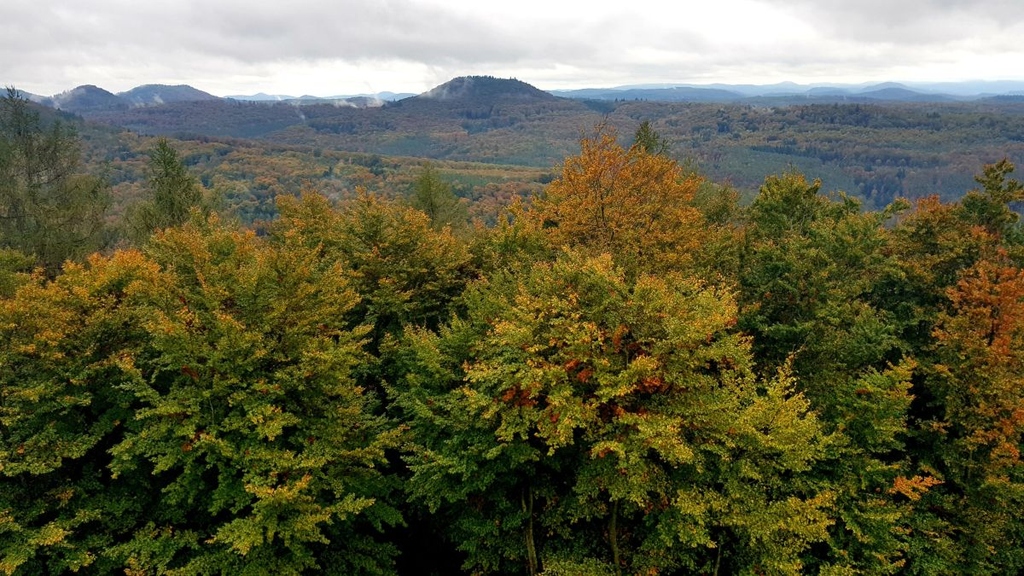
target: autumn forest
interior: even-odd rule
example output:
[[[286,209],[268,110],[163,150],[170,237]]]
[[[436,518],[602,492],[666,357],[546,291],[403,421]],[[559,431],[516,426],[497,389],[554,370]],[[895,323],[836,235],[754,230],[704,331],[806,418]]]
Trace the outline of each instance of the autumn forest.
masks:
[[[869,575],[1022,574],[1024,564],[1024,231],[1018,219],[1024,191],[1012,164],[1021,151],[1019,111],[854,104],[761,109],[635,102],[575,122],[575,104],[540,96],[507,124],[491,109],[460,104],[457,129],[439,122],[422,138],[404,123],[442,117],[436,102],[392,105],[383,127],[347,108],[266,134],[182,133],[174,128],[185,108],[121,110],[87,119],[35,105],[11,89],[0,103],[0,574],[255,575]],[[239,118],[285,110],[204,103],[189,121],[223,108]],[[916,135],[916,147],[873,137],[893,125]],[[573,144],[538,133],[544,113]],[[846,194],[824,184],[808,167],[851,187]],[[976,179],[966,182],[953,168],[969,162]],[[816,164],[768,162],[788,153]],[[708,129],[679,131],[687,117]],[[978,135],[991,118],[994,141]]]

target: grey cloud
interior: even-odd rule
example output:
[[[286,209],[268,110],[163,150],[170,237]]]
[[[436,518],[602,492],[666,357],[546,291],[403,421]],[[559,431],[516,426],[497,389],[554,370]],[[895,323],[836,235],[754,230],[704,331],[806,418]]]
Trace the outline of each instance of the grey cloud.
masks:
[[[64,67],[93,63],[111,68],[193,67],[212,56],[231,59],[244,68],[271,62],[337,60],[357,63],[393,60],[416,62],[451,70],[463,67],[540,65],[551,62],[585,65],[619,59],[623,42],[635,37],[658,43],[657,36],[644,29],[642,22],[616,15],[585,25],[539,19],[526,30],[507,31],[494,22],[404,0],[325,2],[321,0],[296,0],[281,2],[179,0],[172,3],[147,2],[35,0],[32,4],[18,0],[0,7],[0,62],[12,62],[1,71],[17,78],[33,70],[47,69],[50,77],[74,74]],[[667,49],[676,49],[681,39],[659,42]]]
[[[250,63],[278,59],[339,59],[357,60],[394,58],[421,61],[508,62],[539,52],[539,46],[526,37],[507,34],[487,22],[468,19],[453,13],[403,0],[363,2],[326,2],[310,0],[265,3],[229,1],[214,2],[180,1],[172,3],[135,2],[128,4],[110,1],[73,3],[42,0],[30,11],[22,4],[0,7],[0,20],[7,23],[0,41],[2,53],[9,54],[31,43],[66,46],[71,50],[107,50],[109,56],[126,56],[135,51],[212,53]],[[45,26],[23,27],[32,23],[45,22]]]
[[[484,15],[472,16],[443,5],[428,5],[415,0],[275,0],[176,0],[172,2],[141,2],[121,0],[0,0],[0,82],[25,82],[69,88],[77,83],[132,85],[148,81],[197,82],[201,79],[236,77],[255,83],[286,66],[337,62],[381,67],[390,62],[415,63],[424,79],[443,81],[454,74],[536,70],[541,77],[556,79],[561,70],[567,83],[581,77],[643,81],[648,78],[676,81],[727,75],[774,74],[799,79],[802,73],[825,74],[839,70],[878,74],[899,62],[940,61],[958,41],[962,50],[1016,52],[1020,34],[1005,33],[1014,26],[1024,32],[1024,11],[1015,6],[1021,0],[754,0],[809,24],[816,34],[764,34],[777,42],[721,42],[731,34],[729,22],[697,22],[651,17],[650,6],[619,5],[613,10],[596,6],[584,18],[556,20],[540,12],[519,29]]]
[[[940,44],[971,38],[983,38],[990,33],[1024,23],[1024,12],[1018,0],[767,0],[768,4],[784,9],[835,37],[866,42],[885,42],[900,45],[927,44]]]

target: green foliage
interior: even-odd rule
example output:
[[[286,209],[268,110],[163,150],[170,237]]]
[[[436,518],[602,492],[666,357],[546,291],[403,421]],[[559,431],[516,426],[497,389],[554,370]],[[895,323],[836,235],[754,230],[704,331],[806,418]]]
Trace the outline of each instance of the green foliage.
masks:
[[[322,566],[316,558],[332,545],[357,555],[370,542],[343,538],[351,524],[367,520],[377,525],[398,521],[395,512],[374,498],[387,488],[373,466],[383,461],[383,450],[394,441],[384,422],[368,415],[368,401],[350,375],[362,360],[361,341],[366,329],[348,329],[344,316],[359,301],[338,266],[320,265],[316,251],[293,241],[271,246],[248,233],[223,229],[213,220],[208,226],[169,230],[153,239],[152,258],[170,272],[167,284],[144,294],[144,305],[153,310],[146,327],[152,342],[132,359],[137,375],[127,388],[142,404],[135,418],[145,426],[112,449],[114,475],[143,469],[164,479],[160,501],[151,516],[159,536],[125,543],[116,552],[143,569],[167,568],[182,574],[275,572],[299,574],[313,568],[351,574],[353,564]],[[182,541],[181,527],[193,534]],[[386,553],[376,559],[387,565]]]
[[[148,185],[149,197],[139,205],[128,216],[129,234],[138,243],[144,243],[153,232],[172,226],[180,226],[188,219],[190,210],[199,206],[203,195],[198,182],[187,170],[177,152],[166,139],[161,138],[149,155],[149,172]]]
[[[669,142],[653,129],[649,120],[644,120],[637,129],[634,135],[633,145],[638,147],[648,154],[659,155],[666,155],[670,149]]]
[[[437,337],[421,331],[407,332],[408,368],[396,400],[413,427],[417,448],[410,461],[412,494],[433,508],[452,515],[453,538],[468,555],[467,566],[490,572],[538,571],[549,559],[564,572],[566,558],[589,557],[613,570],[712,569],[718,547],[727,548],[724,563],[733,572],[761,565],[792,573],[799,571],[799,555],[810,542],[823,539],[831,496],[808,485],[786,483],[782,478],[806,469],[819,458],[823,437],[803,398],[789,394],[787,380],[757,383],[749,372],[749,354],[741,338],[728,333],[734,314],[728,295],[684,278],[661,279],[645,276],[628,283],[607,257],[591,259],[568,253],[550,265],[538,264],[516,278],[499,277],[474,287],[466,296],[467,315]],[[775,519],[767,523],[756,519],[765,513]]]
[[[910,385],[913,363],[905,359],[899,319],[875,298],[899,271],[898,263],[891,257],[889,233],[882,227],[888,213],[861,213],[859,203],[843,195],[833,200],[818,193],[820,182],[809,183],[798,173],[768,178],[748,211],[739,266],[741,312],[738,327],[753,336],[755,356],[762,372],[769,373],[783,367],[791,367],[798,383],[835,437],[827,459],[816,472],[837,491],[838,522],[831,533],[829,566],[892,574],[905,564],[908,507],[887,491],[899,478],[909,475],[908,463],[894,456],[902,451],[909,432],[907,419],[911,403]]]
[[[982,174],[976,177],[976,181],[983,187],[979,190],[969,191],[960,201],[961,208],[972,222],[982,226],[991,234],[1000,236],[1016,243],[1024,243],[1024,238],[1018,225],[1019,215],[1013,208],[1013,204],[1024,201],[1024,186],[1018,181],[1007,177],[1014,171],[1014,165],[1004,158],[995,164],[985,166]]]
[[[134,252],[120,252],[111,259],[93,258],[87,268],[72,266],[52,284],[37,280],[20,287],[12,299],[3,301],[2,437],[0,508],[4,524],[3,569],[8,573],[61,572],[94,565],[96,573],[110,573],[120,566],[130,573],[211,574],[390,573],[393,550],[373,535],[401,518],[386,502],[390,483],[376,470],[397,434],[383,419],[370,415],[374,403],[353,380],[353,371],[366,360],[362,347],[367,328],[348,328],[347,314],[359,300],[338,264],[323,265],[315,251],[295,241],[273,245],[247,232],[229,230],[214,220],[169,230],[154,237],[148,258]]]
[[[829,399],[835,373],[855,374],[865,367],[884,368],[888,361],[898,360],[900,344],[888,313],[873,301],[877,285],[894,273],[897,265],[888,254],[888,234],[882,227],[885,213],[862,213],[858,202],[842,195],[835,201],[818,193],[818,183],[808,183],[800,174],[768,178],[748,212],[739,272],[741,307],[740,328],[754,336],[754,350],[763,370],[773,371],[793,359],[794,370],[813,399]]]
[[[469,256],[465,246],[454,237],[450,228],[434,229],[425,213],[369,194],[361,194],[342,210],[333,209],[325,197],[309,192],[298,199],[283,197],[279,199],[280,220],[273,234],[280,239],[291,238],[307,247],[317,249],[326,263],[337,262],[360,299],[347,315],[350,325],[365,324],[372,326],[373,349],[387,333],[400,333],[406,324],[436,327],[448,314],[448,305],[461,291],[471,274],[468,264]]]
[[[794,172],[767,178],[748,208],[740,208],[736,190],[708,183],[646,145],[623,149],[607,131],[583,142],[542,196],[529,201],[505,168],[444,164],[462,194],[484,205],[498,225],[459,231],[441,212],[426,213],[400,198],[417,177],[434,200],[454,197],[432,167],[414,174],[407,162],[319,150],[308,163],[296,149],[271,157],[218,142],[158,143],[152,152],[145,246],[51,268],[11,220],[4,225],[0,258],[0,574],[450,574],[460,562],[472,574],[1003,574],[1024,570],[1021,370],[1024,366],[1024,244],[1016,208],[1024,194],[1008,160],[987,167],[960,202],[897,202],[877,213]],[[34,190],[49,203],[61,189],[59,178],[29,186],[21,173],[74,173],[77,139],[60,124],[45,129],[29,103],[8,99],[3,120],[28,136],[0,141],[5,214],[15,214]],[[210,179],[215,157],[230,157],[249,190],[252,213],[281,216],[252,230],[237,229],[191,208]],[[797,111],[747,111],[783,123],[799,113],[845,122],[894,122],[894,118],[799,106]],[[326,194],[291,195],[294,179],[308,172],[327,184]],[[720,131],[735,132],[738,126],[725,110],[716,113]],[[466,109],[475,128],[489,122],[487,109]],[[122,154],[149,148],[138,137]]]
[[[32,258],[15,250],[7,248],[0,248],[0,298],[4,298],[12,296],[16,288],[21,284],[25,274],[31,271],[34,263]]]
[[[79,572],[102,574],[115,571],[117,565],[104,556],[109,546],[128,536],[145,511],[152,495],[146,480],[133,477],[116,482],[110,477],[108,449],[134,426],[131,395],[122,388],[129,380],[123,357],[141,343],[145,318],[141,311],[123,304],[134,292],[159,280],[156,266],[136,253],[127,251],[108,259],[92,257],[87,267],[72,264],[51,284],[37,276],[22,284],[13,296],[0,301],[0,436],[0,574],[35,574]]]
[[[65,260],[80,258],[101,246],[104,213],[109,202],[107,187],[99,178],[78,173],[80,160],[80,149],[75,131],[68,125],[56,120],[45,126],[32,104],[20,98],[14,88],[9,88],[6,97],[0,99],[0,244],[30,255],[53,277]]]
[[[457,196],[453,193],[450,185],[442,180],[437,170],[432,164],[428,163],[422,169],[414,184],[410,200],[412,206],[426,214],[430,220],[431,227],[436,230],[440,230],[446,227],[456,230],[464,228],[467,220],[467,213],[465,207]]]

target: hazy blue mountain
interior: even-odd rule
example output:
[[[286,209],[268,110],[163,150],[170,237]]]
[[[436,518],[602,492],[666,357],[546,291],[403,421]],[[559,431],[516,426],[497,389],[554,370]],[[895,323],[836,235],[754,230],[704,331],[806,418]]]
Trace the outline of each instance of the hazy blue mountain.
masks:
[[[828,86],[819,86],[810,88],[804,93],[809,96],[851,96],[854,92],[847,88]]]
[[[908,87],[939,93],[943,93],[961,97],[969,97],[1010,94],[1024,94],[1024,81],[967,81],[961,82],[907,83]]]
[[[329,96],[272,94],[231,95],[225,98],[239,101],[265,103],[282,102],[301,105],[320,104],[360,108],[375,107],[389,103],[416,99],[481,103],[497,99],[504,101],[535,102],[558,97],[591,101],[590,106],[605,106],[604,102],[641,100],[657,102],[733,103],[748,100],[757,105],[781,105],[813,102],[880,101],[903,102],[945,102],[974,100],[996,96],[1024,95],[1024,81],[919,82],[915,83],[883,82],[868,82],[856,84],[823,83],[803,84],[788,81],[768,85],[715,83],[711,84],[661,83],[627,85],[605,88],[543,91],[525,82],[486,76],[468,76],[453,79],[419,95],[385,91],[372,94],[338,95]],[[187,85],[174,86],[154,84],[143,86],[115,95],[95,86],[85,85],[49,98],[26,93],[26,97],[36,102],[76,113],[118,110],[125,106],[156,105],[184,102],[215,100],[219,97]]]
[[[894,102],[947,102],[957,100],[949,95],[920,92],[898,85],[892,85],[858,92],[856,95],[861,98],[866,98]]]
[[[580,99],[613,100],[646,100],[672,102],[730,102],[745,98],[743,94],[734,91],[712,88],[680,86],[661,88],[588,89],[567,91],[551,91],[558,96]]]
[[[270,102],[294,100],[297,97],[288,95],[272,95],[261,92],[253,95],[229,95],[224,98],[241,101],[258,102]]]
[[[667,102],[735,102],[750,98],[753,103],[780,105],[809,101],[818,102],[870,101],[911,102],[948,102],[977,99],[995,95],[1024,94],[1024,82],[1003,81],[997,82],[931,83],[909,84],[893,82],[849,84],[800,84],[789,82],[766,85],[738,84],[647,84],[600,88],[552,91],[556,95],[577,99],[602,100],[643,100]]]
[[[394,101],[414,96],[414,93],[399,93],[384,91],[385,92],[358,94],[322,96],[305,95],[297,97],[289,95],[259,93],[251,95],[230,95],[225,98],[241,101],[256,102],[316,102],[320,103],[325,102],[350,101],[355,102],[377,100],[383,102]]]

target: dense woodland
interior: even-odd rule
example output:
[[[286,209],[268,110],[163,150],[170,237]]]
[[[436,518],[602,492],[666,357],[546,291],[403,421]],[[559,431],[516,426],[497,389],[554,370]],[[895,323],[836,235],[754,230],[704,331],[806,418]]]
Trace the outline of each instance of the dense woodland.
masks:
[[[632,100],[580,100],[556,97],[521,81],[481,77],[465,77],[452,80],[424,94],[375,107],[356,106],[350,102],[299,102],[255,103],[216,98],[204,93],[183,101],[178,87],[161,87],[162,105],[136,105],[96,87],[80,87],[64,105],[87,119],[115,129],[105,135],[94,126],[83,127],[82,136],[109,141],[97,149],[88,162],[110,162],[115,172],[130,155],[144,157],[136,141],[122,131],[206,141],[207,146],[182,149],[182,154],[208,185],[217,175],[223,180],[240,173],[229,166],[242,141],[249,155],[302,157],[302,164],[319,169],[313,174],[290,167],[269,167],[273,159],[238,166],[249,173],[228,188],[245,187],[255,220],[275,211],[264,186],[249,186],[256,176],[311,179],[317,189],[330,196],[363,184],[378,192],[405,189],[390,182],[375,186],[350,180],[361,157],[413,157],[441,163],[486,163],[492,167],[515,167],[505,180],[530,183],[522,171],[547,172],[577,150],[581,132],[602,123],[627,136],[645,119],[672,145],[668,154],[717,182],[729,182],[749,201],[767,175],[791,168],[821,179],[825,190],[843,190],[863,201],[865,208],[880,210],[899,197],[915,200],[936,194],[946,201],[958,199],[971,186],[979,167],[1006,158],[1017,165],[1024,163],[1024,96],[1004,96],[965,101],[847,101],[847,96],[793,95],[718,102],[672,102]],[[377,163],[371,173],[378,181],[390,174]],[[456,189],[458,195],[475,200],[472,193]]]
[[[551,175],[532,171],[481,216],[469,191],[501,184],[480,165],[438,165],[325,149],[316,154],[238,142],[153,140],[97,130],[89,141],[75,132],[76,120],[52,118],[10,93],[0,107],[0,574],[347,574],[1017,574],[1024,571],[1024,387],[1024,238],[1016,209],[1024,194],[1008,160],[977,167],[977,181],[955,198],[933,195],[884,205],[822,190],[820,182],[791,171],[766,176],[749,202],[677,160],[657,121],[637,123],[623,138],[607,123],[587,132]],[[274,210],[245,217],[214,165],[260,169]],[[296,173],[320,163],[367,177],[327,190]],[[89,175],[105,144],[125,161]]]

